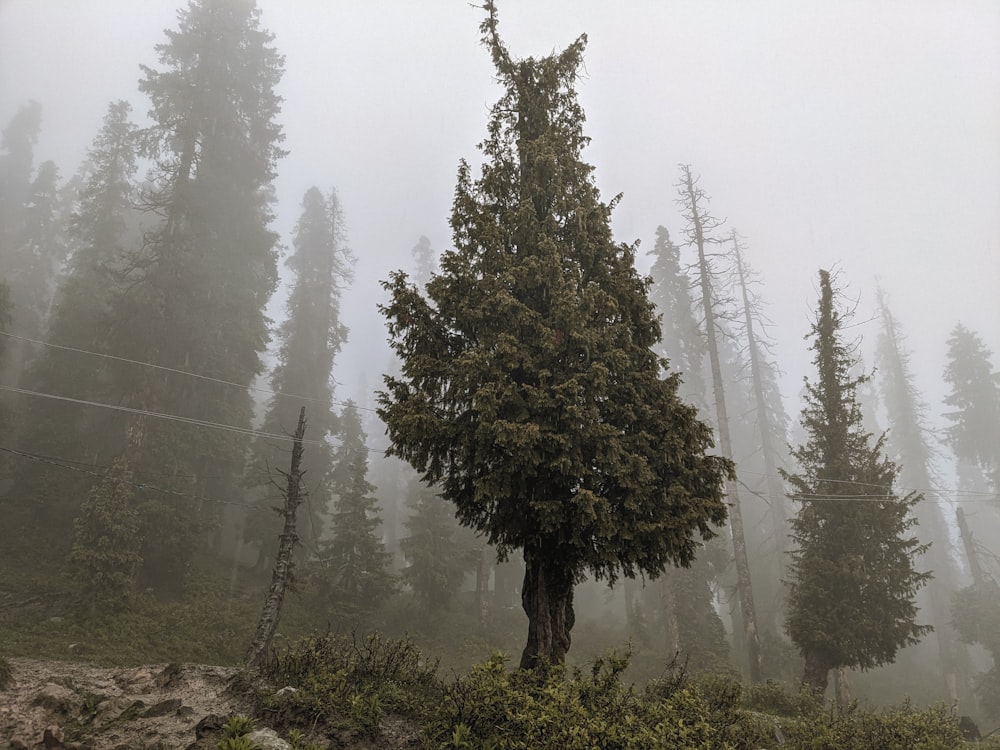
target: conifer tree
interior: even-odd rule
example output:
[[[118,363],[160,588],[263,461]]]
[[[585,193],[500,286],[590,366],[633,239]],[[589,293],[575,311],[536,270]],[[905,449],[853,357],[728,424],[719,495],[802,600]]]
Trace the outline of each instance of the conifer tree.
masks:
[[[708,212],[708,196],[698,185],[698,179],[693,176],[690,165],[681,165],[681,180],[677,185],[679,195],[677,202],[682,208],[687,224],[686,231],[688,242],[698,252],[697,274],[700,290],[701,309],[704,316],[704,329],[712,381],[712,400],[721,453],[728,461],[733,459],[730,421],[722,372],[720,330],[722,320],[717,308],[720,291],[709,250],[711,245],[720,241],[711,234],[723,223]],[[737,584],[742,642],[749,668],[748,674],[751,681],[758,682],[763,678],[758,628],[741,502],[735,475],[726,484]]]
[[[0,146],[4,152],[0,156],[0,275],[9,273],[17,238],[21,235],[25,209],[31,190],[32,177],[34,170],[34,147],[37,141],[41,125],[42,112],[41,105],[35,100],[22,105],[3,131]]]
[[[109,353],[109,333],[116,325],[109,315],[111,301],[119,291],[117,274],[141,240],[136,225],[134,174],[136,169],[135,126],[129,122],[130,107],[124,100],[110,104],[102,127],[89,151],[77,208],[67,230],[68,241],[76,248],[57,292],[45,339],[49,346],[38,351],[25,377],[25,385],[33,391],[98,402],[114,402],[119,394],[109,387],[107,361],[80,352]],[[18,444],[26,451],[109,469],[119,448],[123,423],[118,413],[99,409],[84,410],[59,401],[39,399],[30,402],[30,417],[20,429]],[[67,545],[73,536],[73,519],[92,482],[89,474],[55,469],[50,465],[24,461],[17,464],[10,496],[29,511],[30,534],[18,535],[45,546],[49,555],[57,560],[70,550]]]
[[[692,282],[681,263],[680,248],[673,242],[667,229],[659,225],[651,254],[654,258],[650,273],[652,282],[650,298],[660,316],[661,338],[656,350],[680,376],[678,396],[703,411],[707,410],[707,394],[704,376],[704,365],[707,353],[703,334],[694,313],[694,301],[691,295]],[[679,654],[695,668],[714,666],[728,662],[728,647],[723,624],[713,605],[713,580],[720,566],[711,565],[708,547],[699,551],[691,566],[666,570],[659,587],[659,603],[668,656]]]
[[[466,530],[459,527],[454,512],[454,507],[431,489],[417,481],[410,484],[412,515],[403,523],[408,533],[400,542],[406,563],[401,573],[401,580],[409,586],[428,611],[439,611],[446,608],[472,568],[478,547],[466,544],[463,535]]]
[[[953,561],[949,525],[942,512],[944,498],[929,488],[941,484],[934,472],[935,451],[925,419],[927,410],[914,383],[910,357],[901,327],[889,307],[883,289],[878,289],[878,307],[882,326],[878,343],[877,359],[882,397],[889,426],[887,448],[900,464],[899,482],[905,487],[922,488],[925,500],[915,507],[921,540],[930,546],[922,561],[933,571],[934,577],[925,590],[937,643],[941,675],[953,701],[960,699],[957,690],[966,683],[967,656],[957,640],[950,618],[950,597],[959,587],[959,576]]]
[[[340,613],[352,615],[376,610],[395,590],[395,580],[389,571],[390,556],[377,532],[381,522],[377,502],[373,495],[375,488],[367,481],[368,463],[367,440],[355,402],[348,400],[341,415],[341,443],[335,454],[333,468],[328,480],[331,491],[335,498],[330,539],[321,546],[318,568],[318,583],[331,605]]]
[[[746,479],[746,486],[758,503],[748,503],[748,545],[757,552],[751,559],[755,585],[755,600],[762,625],[762,634],[773,648],[778,646],[779,631],[783,620],[785,567],[789,528],[785,495],[778,469],[786,460],[788,418],[783,405],[773,355],[773,345],[766,334],[768,322],[763,311],[763,303],[755,288],[755,274],[745,258],[743,239],[732,229],[730,236],[737,304],[741,311],[739,326],[740,349],[738,353],[739,367],[732,380],[747,384],[745,389],[733,389],[748,402],[743,408],[735,404],[737,414],[743,415],[734,440],[737,463]]]
[[[277,237],[269,228],[276,162],[281,156],[282,131],[276,120],[282,101],[275,91],[284,62],[272,45],[273,35],[261,27],[254,0],[193,0],[179,12],[177,30],[166,30],[166,41],[156,46],[161,68],[144,67],[139,87],[150,99],[153,125],[144,132],[144,154],[156,162],[143,200],[162,221],[150,232],[129,270],[129,294],[117,297],[110,316],[118,322],[112,344],[117,355],[174,369],[150,372],[122,363],[112,374],[123,404],[135,409],[248,429],[254,408],[247,388],[262,369],[261,355],[269,336],[264,307],[277,282]],[[164,592],[180,592],[197,546],[220,549],[219,516],[224,503],[239,501],[247,447],[244,435],[186,422],[153,418],[137,413],[126,427],[131,447],[130,467],[137,473],[152,469],[164,475],[160,485],[174,494],[149,494],[140,509],[145,541],[142,576],[145,584]],[[175,370],[197,373],[197,379]]]
[[[695,304],[691,294],[693,283],[681,264],[680,248],[672,240],[669,232],[664,226],[658,226],[653,249],[649,253],[654,259],[650,272],[651,281],[650,298],[661,317],[661,341],[656,350],[671,363],[672,369],[679,373],[682,381],[678,391],[682,398],[703,410],[707,409],[704,369],[706,350],[704,336],[694,314]]]
[[[384,284],[392,298],[382,309],[387,319],[391,342],[403,365],[400,376],[387,376],[379,413],[387,424],[392,453],[408,461],[456,507],[459,521],[483,534],[502,559],[521,548],[526,566],[521,600],[530,625],[520,664],[525,668],[564,661],[574,621],[573,590],[587,572],[599,579],[661,574],[667,564],[689,564],[697,549],[697,534],[709,539],[725,517],[720,485],[731,469],[729,462],[705,453],[711,446],[711,431],[677,395],[678,375],[663,376],[664,361],[652,353],[660,334],[646,284],[634,268],[635,246],[615,244],[609,226],[612,204],[603,203],[581,151],[587,142],[574,86],[586,39],[581,37],[562,52],[542,58],[512,59],[498,36],[495,5],[486,2],[487,17],[481,28],[504,93],[492,110],[487,138],[480,147],[486,159],[478,179],[465,161],[460,164],[451,221],[455,248],[443,254],[440,272],[426,286],[426,297],[398,271]]]
[[[952,389],[943,402],[951,409],[944,414],[950,423],[946,430],[945,439],[959,461],[978,468],[988,475],[995,491],[1000,485],[1000,379],[991,361],[992,352],[986,347],[978,334],[958,323],[948,339],[948,361],[944,374],[945,381]]]
[[[98,612],[113,612],[124,608],[129,602],[140,560],[140,547],[138,515],[134,506],[132,476],[123,460],[119,459],[101,481],[92,488],[75,521],[75,532],[73,546],[69,561],[73,577],[77,583],[85,612],[92,615]]]
[[[333,453],[325,438],[337,432],[337,420],[332,406],[334,361],[347,338],[347,329],[339,318],[342,289],[352,280],[354,259],[344,241],[340,205],[335,189],[326,196],[315,186],[304,194],[302,213],[296,226],[292,254],[286,263],[294,275],[286,310],[287,316],[277,332],[281,341],[277,364],[271,376],[271,390],[277,393],[268,405],[261,431],[270,434],[288,434],[293,427],[303,398],[309,403],[311,433],[318,442],[306,452],[302,463],[307,500],[299,519],[299,535],[307,554],[314,554],[322,529],[323,517],[330,512],[331,496],[326,479],[332,469]],[[263,438],[256,443],[248,478],[250,485],[268,484],[269,467],[280,466],[288,444]],[[272,523],[258,524],[254,520],[267,518],[263,513],[248,517],[247,539],[260,539],[268,550],[274,545],[275,529]]]
[[[914,558],[927,548],[908,532],[916,523],[910,511],[921,497],[914,492],[900,498],[893,489],[900,468],[885,456],[885,435],[876,439],[865,431],[856,389],[865,376],[851,377],[851,346],[843,341],[843,329],[850,314],[842,311],[830,272],[820,270],[820,299],[811,333],[817,379],[806,382],[806,403],[801,419],[808,441],[792,452],[800,468],[796,474],[782,472],[791,488],[790,497],[801,505],[791,527],[796,548],[791,554],[787,629],[805,660],[803,683],[816,690],[825,691],[829,670],[844,667],[867,669],[893,661],[899,648],[917,642],[930,626],[916,624],[915,594],[931,576],[914,568]]]

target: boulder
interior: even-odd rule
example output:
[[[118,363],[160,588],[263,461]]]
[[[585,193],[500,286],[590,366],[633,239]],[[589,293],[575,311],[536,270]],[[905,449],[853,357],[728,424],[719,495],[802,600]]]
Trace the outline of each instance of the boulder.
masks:
[[[292,750],[292,746],[286,741],[279,737],[277,733],[273,730],[268,728],[262,728],[249,733],[247,737],[258,750]]]

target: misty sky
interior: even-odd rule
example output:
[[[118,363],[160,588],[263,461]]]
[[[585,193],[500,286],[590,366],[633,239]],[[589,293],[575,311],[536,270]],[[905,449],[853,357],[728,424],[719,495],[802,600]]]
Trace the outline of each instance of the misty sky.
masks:
[[[820,267],[838,266],[860,304],[859,323],[870,315],[878,276],[908,336],[919,386],[934,416],[940,414],[946,337],[957,320],[981,334],[1000,362],[1000,5],[996,0],[847,2],[716,2],[569,0],[499,0],[500,30],[514,56],[543,55],[587,32],[586,75],[578,86],[593,143],[586,153],[605,199],[625,193],[613,219],[617,240],[641,240],[640,263],[645,271],[658,223],[678,238],[683,227],[675,201],[679,162],[691,163],[712,199],[713,212],[746,237],[748,260],[761,276],[793,416],[801,377],[811,373],[805,340]],[[478,44],[482,12],[463,0],[261,0],[262,21],[286,59],[282,121],[290,154],[279,166],[277,228],[288,245],[304,192],[312,185],[338,187],[352,247],[359,259],[356,283],[344,301],[352,341],[338,360],[339,398],[358,397],[360,369],[381,370],[389,359],[384,330],[373,306],[382,295],[376,284],[392,268],[410,265],[410,250],[423,233],[440,252],[450,244],[448,219],[459,157],[481,163],[475,146],[485,135],[489,107],[498,95],[487,51]],[[137,89],[140,63],[159,66],[153,48],[175,24],[179,0],[0,0],[0,124],[32,97],[43,105],[43,129],[35,160],[54,159],[65,178],[77,168],[112,99],[129,99],[141,124],[148,105]],[[879,328],[873,321],[853,329],[873,342]]]

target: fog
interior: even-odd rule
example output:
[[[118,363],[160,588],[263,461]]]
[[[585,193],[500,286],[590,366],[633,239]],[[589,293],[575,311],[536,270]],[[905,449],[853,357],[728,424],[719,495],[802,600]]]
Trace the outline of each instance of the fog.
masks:
[[[587,33],[586,78],[578,86],[593,143],[586,152],[605,198],[624,193],[613,222],[619,241],[642,240],[639,262],[644,263],[658,223],[677,233],[683,228],[675,202],[678,163],[690,163],[712,200],[712,210],[747,239],[747,258],[760,275],[789,396],[796,394],[810,363],[804,343],[817,268],[838,266],[860,304],[858,334],[874,336],[876,323],[863,324],[874,304],[875,278],[879,278],[909,338],[918,385],[936,416],[944,390],[940,380],[948,331],[959,321],[979,333],[994,352],[1000,350],[1000,135],[1000,8],[993,2],[783,3],[605,3],[507,0],[500,7],[501,30],[514,55],[543,55]],[[360,369],[389,357],[374,300],[389,269],[409,266],[412,245],[425,234],[438,252],[451,242],[447,221],[459,158],[477,163],[489,107],[498,94],[488,54],[479,44],[480,11],[463,0],[363,3],[263,2],[262,23],[286,58],[282,117],[289,156],[279,165],[277,227],[286,242],[308,186],[337,186],[358,265],[356,282],[344,301],[351,342],[337,363],[343,396],[360,396]],[[55,159],[64,179],[75,171],[111,99],[128,98],[140,120],[148,106],[136,89],[140,63],[156,64],[153,48],[175,24],[175,0],[77,2],[5,0],[0,6],[0,122],[7,122],[21,104],[34,97],[44,109],[36,160]]]
[[[979,335],[997,359],[1000,343],[1000,5],[990,0],[857,2],[631,2],[619,5],[593,0],[499,0],[500,34],[514,57],[542,57],[586,33],[585,74],[576,85],[591,142],[585,152],[605,201],[622,194],[611,219],[616,241],[640,244],[636,263],[647,273],[659,224],[681,243],[686,225],[677,202],[680,165],[690,165],[722,226],[718,238],[736,230],[757,280],[791,430],[775,424],[775,434],[798,441],[803,377],[816,378],[807,335],[816,309],[818,269],[831,269],[856,311],[847,331],[870,368],[880,330],[875,289],[881,288],[901,330],[936,454],[910,484],[940,484],[941,495],[924,504],[938,514],[941,556],[955,567],[955,586],[969,583],[954,528],[955,462],[943,445],[946,343],[957,322]],[[383,373],[394,366],[378,304],[388,298],[378,283],[396,269],[415,266],[411,251],[424,235],[438,254],[452,244],[448,223],[460,159],[477,168],[491,108],[501,93],[489,52],[479,41],[483,10],[463,0],[352,2],[258,0],[262,23],[285,58],[280,118],[289,154],[278,163],[273,225],[287,258],[307,190],[336,188],[357,271],[339,303],[348,343],[334,358],[335,405],[354,398],[364,414],[351,410],[356,456],[382,456],[384,427],[371,416]],[[0,126],[31,99],[41,103],[42,123],[33,166],[53,159],[63,181],[75,174],[113,99],[131,101],[135,122],[147,126],[149,102],[137,89],[141,64],[160,69],[155,48],[176,25],[179,0],[0,0]],[[215,374],[213,383],[175,397],[181,408],[196,396],[220,411],[196,426],[234,428],[219,458],[192,453],[174,465],[147,449],[145,472],[160,479],[163,506],[184,516],[182,502],[218,502],[203,515],[211,532],[212,573],[227,577],[227,609],[237,597],[241,575],[256,585],[267,578],[271,529],[251,519],[271,498],[248,491],[247,446],[251,411],[265,424],[263,398],[252,404],[244,387],[257,361],[252,358],[231,412],[247,426],[229,425],[228,399],[208,395],[237,376]],[[780,631],[785,520],[775,521],[782,489],[746,486],[750,494],[747,526],[772,634]],[[400,535],[420,501],[415,480],[392,463],[379,488],[388,579],[401,569]],[[482,555],[457,573],[480,597],[492,575],[495,617],[510,626],[518,571],[490,570]],[[756,408],[781,410],[745,395],[732,397],[738,459],[752,478],[776,477],[773,465],[757,466],[760,436],[745,416]],[[580,605],[634,627],[636,590],[620,587],[611,595],[593,586],[581,589]],[[996,545],[979,524],[997,495],[967,483],[960,497],[980,542]],[[112,455],[86,455],[67,428],[63,469],[111,469]],[[344,414],[329,414],[311,456],[325,452],[328,469],[350,430],[332,427]],[[273,333],[283,321],[293,272],[281,264],[281,282],[268,307]],[[12,468],[3,489],[34,520],[30,485]],[[66,505],[78,504],[93,479],[65,479],[66,490],[37,485]],[[702,585],[711,613],[727,608],[726,582],[708,584]],[[131,412],[195,423],[201,415],[162,414],[143,402]],[[36,426],[29,407],[19,407],[14,439]],[[608,634],[591,620],[586,636],[594,644]],[[331,394],[289,390],[328,405]],[[78,404],[107,407],[89,393],[79,393]],[[375,528],[375,499],[360,515]],[[247,247],[241,238],[228,244],[231,259]],[[184,434],[180,427],[159,437],[164,446]],[[331,526],[330,506],[309,513]],[[20,460],[54,459],[26,448]],[[273,439],[286,417],[270,414]],[[697,562],[729,570],[709,553]],[[937,602],[935,615],[944,622],[949,605]],[[277,359],[275,339],[265,361],[270,368]],[[868,490],[849,499],[882,501]],[[315,471],[317,489],[333,470]],[[396,599],[397,626],[408,615]],[[125,431],[117,427],[111,444],[121,444]],[[315,526],[307,543],[323,543]],[[76,517],[62,508],[66,529]],[[737,381],[731,356],[726,376]],[[313,547],[311,562],[326,563]],[[100,419],[85,424],[99,434]]]

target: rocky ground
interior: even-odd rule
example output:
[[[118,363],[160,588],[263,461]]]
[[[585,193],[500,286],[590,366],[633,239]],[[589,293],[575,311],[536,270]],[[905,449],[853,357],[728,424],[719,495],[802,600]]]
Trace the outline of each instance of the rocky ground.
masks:
[[[17,750],[51,748],[69,750],[189,750],[218,748],[223,723],[231,716],[252,714],[249,702],[228,689],[236,669],[201,665],[157,665],[128,668],[103,668],[84,663],[10,658],[14,681],[0,693],[0,750]],[[321,746],[345,750],[401,750],[420,746],[418,725],[391,715],[383,720],[378,737],[365,740],[344,732],[329,737],[309,736],[309,740]],[[258,722],[259,730],[250,735],[259,750],[283,750],[291,746]]]
[[[103,668],[81,663],[10,658],[14,680],[0,695],[0,748],[76,748],[91,750],[162,748],[216,747],[219,740],[214,728],[229,716],[248,713],[250,706],[226,689],[235,670],[219,667],[192,665],[159,665],[130,668]]]

